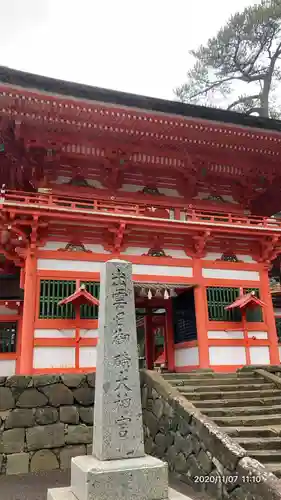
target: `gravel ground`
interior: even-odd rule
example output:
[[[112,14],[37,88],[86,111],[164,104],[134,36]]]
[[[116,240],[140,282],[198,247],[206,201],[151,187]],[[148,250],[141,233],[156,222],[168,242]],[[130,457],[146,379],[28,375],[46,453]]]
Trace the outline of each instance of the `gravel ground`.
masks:
[[[16,476],[4,476],[0,477],[0,500],[46,500],[47,496],[47,489],[52,487],[68,486],[70,483],[70,472],[55,471],[53,472],[32,474]],[[170,484],[173,488],[186,495],[189,495],[192,500],[212,500],[205,496],[199,495],[193,492],[192,489],[187,486],[172,479]]]

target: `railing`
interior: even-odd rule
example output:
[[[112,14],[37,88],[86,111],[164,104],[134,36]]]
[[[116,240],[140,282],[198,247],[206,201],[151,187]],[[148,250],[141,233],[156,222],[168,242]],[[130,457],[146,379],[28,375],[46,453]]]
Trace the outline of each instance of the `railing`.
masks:
[[[2,190],[0,196],[0,207],[24,207],[32,210],[36,208],[41,209],[64,211],[67,210],[88,214],[98,213],[127,215],[137,217],[144,217],[195,223],[198,222],[219,225],[258,227],[281,231],[281,218],[239,215],[217,211],[197,210],[184,205],[181,207],[161,206],[157,206],[157,199],[153,205],[142,202],[135,204],[125,201],[120,202],[115,200],[82,199],[43,193],[29,193],[14,191],[6,191]]]

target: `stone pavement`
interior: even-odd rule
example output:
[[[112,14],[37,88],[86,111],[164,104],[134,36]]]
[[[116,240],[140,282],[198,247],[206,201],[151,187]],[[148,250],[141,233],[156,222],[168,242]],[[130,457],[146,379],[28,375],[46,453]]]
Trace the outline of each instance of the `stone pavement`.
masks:
[[[4,476],[0,477],[0,496],[1,500],[46,500],[48,488],[68,486],[70,482],[70,471],[65,472],[59,471],[54,471],[52,472],[32,474],[16,476]],[[213,500],[204,495],[192,492],[192,489],[187,486],[172,479],[170,483],[173,488],[182,493],[189,496],[191,500]]]

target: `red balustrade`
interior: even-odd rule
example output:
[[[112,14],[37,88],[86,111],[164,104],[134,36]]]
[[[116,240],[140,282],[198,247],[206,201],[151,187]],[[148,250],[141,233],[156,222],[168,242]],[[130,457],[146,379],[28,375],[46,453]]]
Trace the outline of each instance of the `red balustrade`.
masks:
[[[72,212],[90,214],[119,214],[125,216],[132,216],[142,218],[160,219],[164,221],[173,220],[184,223],[190,222],[190,224],[199,223],[231,227],[236,226],[246,226],[254,228],[261,227],[275,230],[281,229],[281,219],[256,216],[236,215],[229,213],[193,209],[184,205],[180,208],[157,206],[157,200],[153,206],[144,202],[135,204],[124,201],[88,199],[73,198],[46,193],[29,193],[17,191],[2,190],[0,197],[0,208],[26,208],[30,211],[40,209],[49,209],[57,211],[68,209]]]

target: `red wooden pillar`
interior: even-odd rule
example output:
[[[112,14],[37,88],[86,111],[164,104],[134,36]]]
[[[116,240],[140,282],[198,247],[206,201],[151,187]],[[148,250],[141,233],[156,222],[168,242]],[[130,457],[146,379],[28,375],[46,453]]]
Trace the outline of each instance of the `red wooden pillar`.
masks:
[[[206,290],[203,284],[202,275],[202,270],[201,261],[198,259],[194,259],[193,262],[194,277],[197,286],[194,289],[195,310],[196,318],[197,337],[198,341],[199,359],[199,364],[200,368],[210,368],[209,357],[209,352],[208,337],[207,324],[208,320],[207,313],[207,303]]]
[[[165,348],[167,360],[167,367],[169,372],[174,372],[175,368],[175,364],[174,341],[174,330],[173,326],[172,305],[172,301],[170,298],[165,305],[166,309],[166,314],[165,318],[166,322],[165,327]]]
[[[269,280],[268,271],[267,267],[266,267],[260,271],[260,283],[261,299],[265,304],[263,311],[264,316],[264,320],[267,326],[269,344],[270,354],[270,363],[274,365],[280,364],[278,341],[274,312],[271,293]]]
[[[147,369],[152,370],[154,366],[154,342],[153,333],[152,316],[149,309],[146,309],[146,313],[150,313],[145,316],[145,349],[146,363]]]
[[[36,283],[37,261],[36,257],[31,253],[30,249],[28,249],[25,261],[25,271],[24,294],[23,312],[21,330],[21,343],[20,356],[18,366],[19,370],[19,374],[31,374],[33,370],[33,353],[34,331],[35,310],[36,304]]]

